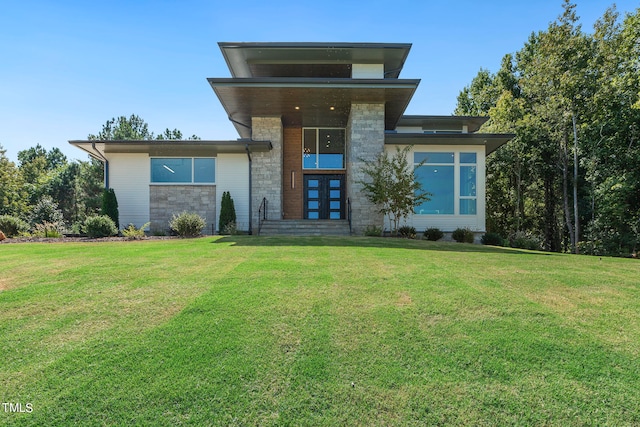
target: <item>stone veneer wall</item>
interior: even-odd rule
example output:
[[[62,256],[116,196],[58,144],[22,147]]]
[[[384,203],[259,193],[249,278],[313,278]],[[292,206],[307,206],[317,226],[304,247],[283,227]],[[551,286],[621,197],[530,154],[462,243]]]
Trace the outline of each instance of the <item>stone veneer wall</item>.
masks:
[[[367,178],[361,169],[365,161],[371,161],[384,151],[385,109],[384,104],[379,104],[352,104],[351,111],[347,127],[347,180],[346,184],[347,196],[351,199],[352,213],[352,225],[354,234],[361,235],[368,226],[383,226],[383,216],[378,212],[378,208],[369,202],[362,190],[363,186],[357,182]]]
[[[258,230],[258,211],[264,197],[268,202],[268,219],[277,220],[282,219],[283,144],[283,129],[281,117],[252,117],[252,139],[260,141],[270,141],[273,148],[269,152],[252,153],[252,207],[251,218],[253,230]]]
[[[213,231],[211,226],[216,222],[216,185],[150,185],[150,219],[151,223],[150,228],[151,232],[164,232],[168,233],[170,229],[169,222],[174,214],[178,214],[184,211],[196,213],[206,219],[206,226],[202,233],[209,234]]]

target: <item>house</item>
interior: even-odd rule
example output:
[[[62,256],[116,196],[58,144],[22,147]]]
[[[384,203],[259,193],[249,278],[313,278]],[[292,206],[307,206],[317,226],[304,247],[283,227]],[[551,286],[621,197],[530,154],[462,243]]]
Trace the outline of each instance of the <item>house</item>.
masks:
[[[208,78],[209,83],[238,132],[240,139],[228,141],[69,141],[105,164],[105,186],[114,189],[119,203],[120,223],[140,226],[150,220],[152,231],[167,230],[171,215],[185,210],[199,213],[208,220],[207,232],[216,230],[221,196],[228,190],[235,202],[238,228],[257,233],[265,218],[275,232],[311,225],[331,233],[333,225],[344,228],[348,222],[353,233],[360,234],[369,226],[381,226],[384,220],[362,192],[362,165],[384,151],[395,152],[396,147],[412,146],[409,160],[417,164],[426,161],[417,171],[418,178],[432,195],[430,200],[417,208],[407,222],[420,230],[435,226],[446,232],[465,226],[477,232],[485,232],[485,157],[513,136],[502,134],[482,134],[477,132],[486,117],[431,116],[403,115],[419,83],[419,79],[401,79],[400,74],[410,49],[411,44],[363,43],[218,43],[231,73],[231,78]]]

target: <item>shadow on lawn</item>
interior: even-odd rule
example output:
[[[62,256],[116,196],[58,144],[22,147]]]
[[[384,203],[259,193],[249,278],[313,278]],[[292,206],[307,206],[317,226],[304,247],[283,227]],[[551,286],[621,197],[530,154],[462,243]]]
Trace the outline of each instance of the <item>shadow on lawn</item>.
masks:
[[[458,252],[477,252],[491,254],[532,255],[552,256],[559,254],[509,248],[505,248],[475,244],[465,244],[450,242],[434,242],[423,240],[414,240],[390,237],[350,237],[328,236],[248,236],[221,236],[211,242],[217,244],[224,243],[236,246],[315,246],[319,247],[334,246],[338,247],[379,248],[397,248],[419,250]]]

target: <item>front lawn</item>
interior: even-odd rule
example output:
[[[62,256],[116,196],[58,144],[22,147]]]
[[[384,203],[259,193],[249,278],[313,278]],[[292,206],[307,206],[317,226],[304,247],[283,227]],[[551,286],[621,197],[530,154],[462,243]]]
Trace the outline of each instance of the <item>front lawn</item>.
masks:
[[[639,425],[640,419],[640,263],[636,260],[541,253],[463,244],[377,238],[217,237],[160,241],[0,245],[0,425],[365,425]]]

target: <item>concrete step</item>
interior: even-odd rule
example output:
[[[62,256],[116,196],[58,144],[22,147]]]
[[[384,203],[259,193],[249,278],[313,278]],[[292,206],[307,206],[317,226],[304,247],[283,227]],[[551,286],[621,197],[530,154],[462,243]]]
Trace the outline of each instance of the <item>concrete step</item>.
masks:
[[[311,236],[336,235],[349,236],[349,228],[348,220],[267,220],[264,221],[260,230],[260,235],[288,235]]]

